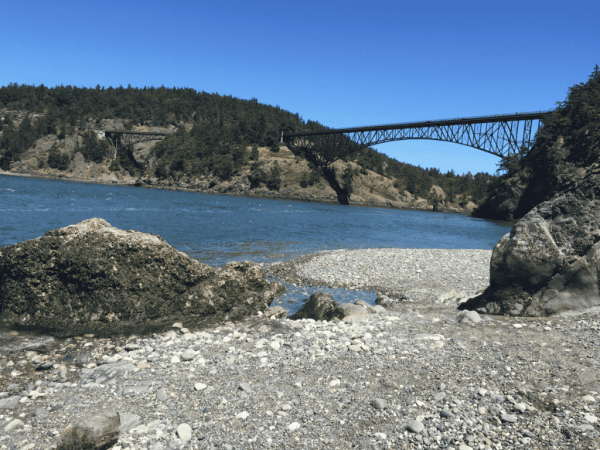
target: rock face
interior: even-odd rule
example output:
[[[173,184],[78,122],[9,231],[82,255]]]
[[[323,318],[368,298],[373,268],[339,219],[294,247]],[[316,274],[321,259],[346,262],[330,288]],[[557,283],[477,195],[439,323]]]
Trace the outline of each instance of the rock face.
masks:
[[[504,221],[511,220],[515,217],[521,217],[526,211],[520,216],[518,210],[519,202],[523,195],[525,188],[519,180],[514,178],[503,180],[496,185],[496,191],[491,194],[481,205],[472,212],[472,216],[496,220],[502,220]]]
[[[71,421],[66,427],[61,434],[57,446],[57,450],[102,450],[110,448],[117,443],[120,431],[120,417],[118,412],[112,409],[101,409],[101,410],[78,417]]]
[[[501,239],[493,250],[490,267],[490,287],[481,295],[461,305],[460,309],[485,308],[487,313],[534,316],[545,316],[573,309],[581,309],[600,305],[598,278],[600,266],[600,165],[597,161],[578,182],[560,194],[534,208],[513,227],[512,231]]]
[[[165,328],[177,320],[189,328],[224,320],[236,320],[259,310],[263,311],[284,288],[279,284],[266,281],[258,264],[246,262],[232,262],[221,268],[213,268],[197,261],[173,248],[160,236],[130,230],[126,231],[112,227],[102,219],[93,218],[65,228],[52,230],[39,238],[0,248],[0,313],[9,311],[17,317],[16,327],[40,330],[58,335],[142,333]]]

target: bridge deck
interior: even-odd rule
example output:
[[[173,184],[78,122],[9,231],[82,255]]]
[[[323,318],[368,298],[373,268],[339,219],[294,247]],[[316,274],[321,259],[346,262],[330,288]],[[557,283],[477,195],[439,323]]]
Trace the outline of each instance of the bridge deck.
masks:
[[[284,133],[282,137],[293,137],[326,134],[351,133],[365,131],[375,131],[414,128],[418,128],[436,126],[444,126],[496,122],[508,121],[541,119],[553,111],[539,111],[537,112],[507,114],[461,118],[427,121],[411,122],[370,126],[335,129],[308,131],[292,133]]]
[[[104,133],[119,134],[143,135],[162,136],[166,136],[167,134],[168,133],[150,132],[143,132],[124,130],[105,130]]]

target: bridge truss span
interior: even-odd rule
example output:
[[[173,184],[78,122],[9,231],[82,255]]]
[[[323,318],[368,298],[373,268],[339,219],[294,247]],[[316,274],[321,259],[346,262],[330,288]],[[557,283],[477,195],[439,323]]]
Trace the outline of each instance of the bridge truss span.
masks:
[[[469,146],[500,157],[520,154],[530,149],[534,142],[537,130],[542,126],[544,117],[550,112],[534,112],[513,114],[441,120],[338,129],[282,134],[282,141],[292,148],[325,149],[329,152],[333,151],[337,154],[348,154],[360,149],[388,142],[412,139],[425,139],[449,142]]]
[[[125,130],[107,130],[102,132],[105,138],[109,141],[113,148],[114,153],[113,158],[115,157],[118,149],[131,146],[138,143],[157,140],[162,140],[166,135],[166,133],[150,132],[144,132]]]

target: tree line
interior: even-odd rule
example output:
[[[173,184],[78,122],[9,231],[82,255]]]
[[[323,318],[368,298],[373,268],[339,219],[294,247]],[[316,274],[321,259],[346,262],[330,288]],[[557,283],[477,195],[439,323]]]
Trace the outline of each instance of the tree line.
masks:
[[[19,125],[8,115],[0,122],[0,168],[8,171],[12,162],[19,160],[23,152],[34,145],[36,140],[45,135],[54,134],[61,140],[67,135],[79,134],[82,142],[78,149],[87,161],[102,162],[111,156],[107,141],[99,141],[90,129],[98,126],[101,119],[121,119],[127,129],[137,125],[166,127],[174,124],[178,129],[153,147],[154,163],[151,170],[139,164],[127,149],[120,151],[111,165],[111,170],[125,169],[132,175],[156,176],[162,178],[188,176],[213,175],[222,180],[228,180],[249,164],[251,168],[251,182],[255,187],[264,184],[277,190],[278,170],[265,172],[253,158],[257,147],[268,147],[274,152],[278,151],[281,132],[328,129],[314,120],[304,121],[298,114],[258,102],[255,98],[249,100],[197,91],[189,88],[146,87],[142,88],[57,86],[53,87],[12,84],[0,88],[0,109],[27,113]],[[451,198],[460,195],[463,202],[469,196],[478,202],[485,198],[488,184],[496,177],[485,173],[459,175],[452,172],[442,174],[436,169],[425,169],[400,162],[368,147],[341,159],[357,163],[365,174],[367,169],[394,179],[397,188],[436,201],[436,196],[429,191],[433,184],[440,185]],[[341,155],[334,155],[320,165],[306,154],[298,154],[308,160],[311,170],[302,176],[301,186],[310,186],[322,178],[331,178],[332,173],[328,172],[330,163]],[[359,174],[350,171],[342,174],[333,174],[334,180],[340,180],[340,188],[351,194],[353,178]],[[68,167],[68,162],[54,150],[48,164],[57,168]]]

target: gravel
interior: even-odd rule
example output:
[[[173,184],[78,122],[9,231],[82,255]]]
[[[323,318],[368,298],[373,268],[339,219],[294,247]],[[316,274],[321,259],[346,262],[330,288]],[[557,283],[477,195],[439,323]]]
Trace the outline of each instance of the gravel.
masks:
[[[482,316],[480,322],[458,321],[456,309],[433,301],[450,290],[470,292],[486,286],[490,252],[475,250],[376,249],[318,254],[289,265],[288,277],[350,284],[359,273],[362,284],[398,294],[391,309],[348,322],[270,320],[257,316],[212,328],[191,331],[178,326],[163,334],[103,339],[86,336],[60,341],[14,333],[0,340],[0,449],[50,449],[69,420],[99,407],[114,407],[122,416],[122,429],[116,449],[159,450],[170,448],[217,449],[275,449],[423,448],[473,449],[528,448],[598,449],[600,384],[600,319],[598,311],[547,318]],[[49,370],[35,370],[43,363],[52,362]]]

